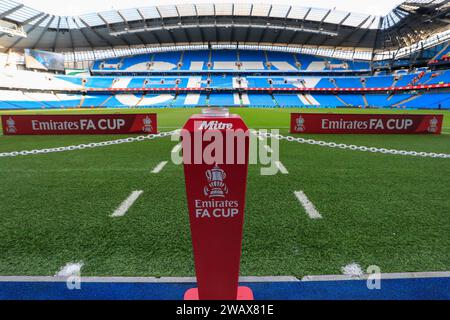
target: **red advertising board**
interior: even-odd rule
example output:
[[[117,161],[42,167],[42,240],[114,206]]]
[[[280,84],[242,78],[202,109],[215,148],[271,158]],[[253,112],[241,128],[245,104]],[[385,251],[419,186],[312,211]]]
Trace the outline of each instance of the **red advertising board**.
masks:
[[[240,117],[236,115],[220,116],[193,115],[186,123],[181,133],[183,150],[183,161],[192,240],[198,288],[189,289],[185,294],[185,300],[218,300],[252,299],[253,295],[249,287],[238,287],[238,283],[244,215],[246,185],[248,166],[249,134],[248,128]],[[235,134],[241,137],[236,139]]]
[[[65,115],[6,115],[2,116],[3,133],[6,135],[57,135],[80,134],[104,134],[153,133],[157,133],[157,121],[156,114],[80,114],[74,115],[69,114]]]
[[[443,115],[422,114],[336,114],[314,113],[291,113],[290,133],[317,133],[340,134],[440,134],[443,120]]]

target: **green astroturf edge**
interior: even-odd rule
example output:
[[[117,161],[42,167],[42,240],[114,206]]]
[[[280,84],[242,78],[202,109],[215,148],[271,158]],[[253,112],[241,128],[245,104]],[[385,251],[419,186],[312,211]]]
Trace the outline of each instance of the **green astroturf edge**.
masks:
[[[260,176],[260,165],[250,165],[249,172],[241,268],[241,275],[284,275],[337,274],[346,263],[357,262],[365,269],[370,265],[378,265],[383,272],[438,271],[450,270],[450,211],[450,162],[446,159],[428,159],[337,150],[282,141],[280,145],[280,158],[289,175]],[[170,152],[176,142],[164,139],[73,152],[0,159],[0,275],[53,275],[68,262],[83,261],[82,276],[192,276],[194,272],[182,168],[170,162]],[[321,140],[411,150],[450,153],[450,135],[306,135]],[[123,135],[95,136],[32,136],[0,137],[0,151],[42,148],[114,139]],[[286,135],[290,112],[313,110],[295,109],[244,109],[234,108],[230,111],[241,114],[249,127],[258,128],[278,127]],[[125,110],[95,110],[95,112],[157,112],[160,131],[167,127],[180,127],[192,113],[198,113],[199,109],[129,109]],[[310,220],[292,193],[302,189],[324,217],[319,220]],[[111,218],[110,214],[133,190],[144,190],[143,194],[122,218]],[[314,110],[316,112],[395,112],[387,110],[327,110]],[[159,174],[152,174],[150,170],[163,160],[169,162]],[[439,111],[444,114],[444,131],[450,131],[450,112]],[[430,113],[430,111],[408,111],[408,113]]]

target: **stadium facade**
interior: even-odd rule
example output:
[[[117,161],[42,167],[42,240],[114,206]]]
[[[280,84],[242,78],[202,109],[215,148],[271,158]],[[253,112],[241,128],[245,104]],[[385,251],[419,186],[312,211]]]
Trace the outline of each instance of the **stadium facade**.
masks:
[[[240,4],[189,4],[156,6],[94,13],[73,17],[56,16],[30,8],[14,1],[0,1],[0,34],[1,64],[4,71],[0,73],[0,109],[104,108],[147,107],[241,106],[258,107],[326,107],[450,109],[450,54],[449,1],[405,1],[383,17],[348,12],[291,6]],[[59,59],[65,67],[55,67]]]

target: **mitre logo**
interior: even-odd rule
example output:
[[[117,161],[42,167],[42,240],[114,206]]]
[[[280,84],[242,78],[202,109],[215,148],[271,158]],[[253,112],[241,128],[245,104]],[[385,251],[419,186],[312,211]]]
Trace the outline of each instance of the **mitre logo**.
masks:
[[[438,121],[436,117],[433,117],[429,122],[428,132],[433,133],[437,132],[437,127]]]
[[[214,120],[216,121],[202,121],[198,129],[201,130],[214,130],[231,129],[233,128],[233,124],[231,123],[225,123],[218,121]]]
[[[205,173],[208,183],[204,188],[204,195],[210,198],[217,198],[215,197],[223,198],[228,193],[228,189],[224,181],[226,175],[225,171],[218,167],[217,163],[213,168],[206,171]]]
[[[8,120],[7,118],[6,125],[7,125],[6,128],[6,132],[9,133],[15,133],[17,132],[17,128],[15,126],[15,122],[10,116]]]
[[[305,130],[304,121],[305,123],[304,117],[303,119],[301,115],[299,115],[299,116],[296,120],[296,131],[302,132]]]
[[[147,116],[142,120],[143,122],[143,126],[142,128],[143,132],[152,132],[152,121],[150,117],[148,116]]]

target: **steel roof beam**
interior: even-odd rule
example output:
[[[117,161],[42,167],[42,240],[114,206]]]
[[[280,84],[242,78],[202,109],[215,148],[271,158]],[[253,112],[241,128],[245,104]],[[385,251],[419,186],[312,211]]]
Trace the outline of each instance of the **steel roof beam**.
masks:
[[[200,26],[200,21],[198,13],[197,7],[198,6],[194,5],[195,13],[196,13],[197,23],[197,27],[199,28],[201,37],[202,39],[202,43],[205,43],[205,37],[203,31],[203,30]]]
[[[252,18],[253,8],[254,8],[253,4],[251,4],[249,18],[249,25],[246,29],[245,40],[246,44],[248,42],[248,38],[252,23],[252,19],[251,16]]]
[[[76,20],[77,19],[73,19],[73,21],[77,27],[83,37],[90,47],[93,52],[95,46],[93,44],[89,39],[87,35],[85,33],[84,28],[81,27]]]
[[[343,23],[350,17],[351,13],[349,12],[339,23],[337,26],[336,30],[339,30]]]
[[[127,28],[130,29],[129,23],[128,22],[126,18],[122,15],[120,11],[117,11],[117,12],[120,17],[124,22]],[[145,45],[145,41],[143,41],[143,40],[139,34],[140,33],[135,33],[135,35],[141,43],[141,44]],[[128,45],[130,45],[130,44],[127,40]]]
[[[46,15],[44,12],[42,12],[40,13],[35,15],[24,21],[19,23],[20,22],[14,22],[19,26],[23,26],[36,19],[45,15]],[[2,32],[1,32],[0,37],[0,38],[7,34],[6,33]],[[47,15],[48,16],[48,13]]]
[[[0,19],[7,18],[7,16],[11,14],[24,7],[24,4],[20,4],[12,8],[1,13],[0,14]]]
[[[330,9],[324,16],[321,20],[319,24],[319,31],[320,29],[321,28],[324,21],[329,15],[330,14],[332,10]]]
[[[89,30],[101,39],[107,43],[110,47],[114,47],[114,45],[107,39],[97,31],[88,24],[80,17],[79,18],[80,22]]]
[[[46,25],[40,34],[38,38],[31,47],[34,49],[37,48],[38,45],[40,41],[49,28],[49,27],[53,21],[56,17],[57,16],[52,16],[52,17]]]
[[[57,28],[57,32],[56,30],[55,35],[53,47],[53,50],[55,53],[57,41],[60,29],[60,26],[61,18],[59,15],[58,19]]]
[[[362,26],[368,21],[371,16],[369,15],[356,27],[346,36],[340,41],[336,47],[340,47],[346,41],[351,38],[351,36],[361,29]]]
[[[271,5],[266,18],[267,18],[266,23],[266,29],[265,27],[258,41],[258,46],[261,42],[263,38],[264,40],[267,30],[268,30],[268,26],[270,25],[269,21],[271,12],[272,12],[273,5]]]
[[[43,21],[51,15],[47,14],[46,15],[42,17],[39,21],[26,31],[27,33],[28,34],[29,34],[37,28]],[[25,38],[19,38],[11,45],[4,51],[6,51],[16,46],[20,41],[24,39]],[[42,31],[40,35],[38,40],[40,40],[43,35],[45,31]],[[53,19],[49,19],[51,20],[47,25],[47,29],[48,27],[48,26],[52,20]],[[35,45],[37,42],[36,40]]]
[[[110,23],[99,13],[95,14],[105,23],[105,25],[108,29],[110,33],[114,32],[114,31],[111,27]],[[129,41],[125,38],[123,36],[119,35],[120,41],[121,39],[123,43],[129,46],[131,46],[130,45]],[[124,18],[119,14],[121,17],[123,21],[124,19]],[[127,25],[125,20],[125,25]]]
[[[159,14],[162,26],[162,29],[168,31],[169,35],[170,39],[171,37],[172,43],[176,43],[176,42],[171,30],[165,29],[165,25],[166,25],[160,11],[156,5],[155,8],[158,13]]]
[[[216,41],[219,42],[219,37],[217,25],[217,20],[216,11],[215,4],[213,4],[213,11],[214,17],[214,21]]]
[[[144,28],[148,27],[147,26],[147,23],[145,18],[139,8],[136,9],[142,21]]]
[[[22,21],[24,22],[17,23],[21,26],[25,26],[24,25],[28,24],[38,18],[46,14],[43,12],[40,13],[35,15],[26,20]]]
[[[284,18],[285,22],[285,26],[284,30],[280,30],[277,35],[273,42],[276,43],[277,43],[280,37],[283,32],[284,31],[286,30],[287,20],[290,13],[292,9],[292,6],[290,6]]]
[[[301,26],[302,30],[304,28],[304,24],[307,16],[308,16],[312,9],[313,8],[309,8],[306,13],[302,20]]]
[[[175,6],[176,11],[178,16],[180,29],[184,32],[185,36],[188,41],[188,43],[191,43],[192,41],[186,29],[182,28],[181,27],[182,23],[182,19],[180,13],[178,9],[178,6]]]
[[[73,40],[72,28],[68,28],[69,31],[69,35],[72,48],[73,51],[75,51],[74,38]],[[69,17],[66,17],[66,22],[68,27],[69,27],[69,21]],[[72,18],[70,18],[70,19],[74,19]]]

